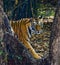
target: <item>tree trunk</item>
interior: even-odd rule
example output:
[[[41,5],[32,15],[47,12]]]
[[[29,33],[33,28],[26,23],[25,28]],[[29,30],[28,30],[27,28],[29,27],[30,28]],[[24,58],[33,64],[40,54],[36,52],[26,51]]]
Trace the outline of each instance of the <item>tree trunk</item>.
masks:
[[[6,54],[5,50],[6,52],[5,48],[6,50],[5,45],[3,41],[3,37],[4,33],[2,28],[3,26],[2,27],[3,21],[3,16],[4,18],[3,14],[2,10],[3,12],[3,0],[0,0],[0,65],[6,65],[6,63],[4,59],[6,58]]]
[[[52,26],[51,36],[50,41],[50,53],[51,51],[50,55],[51,65],[60,65],[60,0],[58,2],[57,8],[55,14],[55,16]]]

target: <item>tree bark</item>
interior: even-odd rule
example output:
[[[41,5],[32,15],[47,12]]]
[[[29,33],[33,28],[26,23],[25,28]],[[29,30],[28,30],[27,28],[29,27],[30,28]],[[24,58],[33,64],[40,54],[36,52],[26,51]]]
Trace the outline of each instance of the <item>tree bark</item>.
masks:
[[[2,28],[3,26],[2,27],[3,23],[3,16],[4,18],[3,13],[3,0],[0,0],[0,65],[6,65],[6,63],[4,59],[6,58],[6,50],[5,45],[3,41],[3,37],[4,33]]]
[[[55,17],[52,25],[51,35],[50,40],[50,57],[51,65],[60,65],[60,0],[58,2],[57,8],[55,13]]]

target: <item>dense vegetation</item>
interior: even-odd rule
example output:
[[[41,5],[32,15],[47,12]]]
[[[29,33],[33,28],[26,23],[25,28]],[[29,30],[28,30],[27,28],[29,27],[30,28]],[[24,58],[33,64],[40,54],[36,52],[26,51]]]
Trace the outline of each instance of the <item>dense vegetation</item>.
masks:
[[[34,17],[39,17],[44,16],[42,17],[49,16],[54,16],[55,11],[54,13],[55,9],[55,8],[57,1],[58,0],[52,0],[54,1],[50,0],[11,0],[7,1],[9,0],[4,0],[4,9],[7,14],[9,18],[10,19],[17,20],[22,18],[26,18],[27,16],[27,18]]]

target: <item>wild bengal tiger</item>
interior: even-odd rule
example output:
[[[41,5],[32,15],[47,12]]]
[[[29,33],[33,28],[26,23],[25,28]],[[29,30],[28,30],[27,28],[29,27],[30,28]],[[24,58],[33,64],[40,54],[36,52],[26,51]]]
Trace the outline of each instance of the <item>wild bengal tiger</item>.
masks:
[[[41,20],[40,20],[37,18],[23,18],[23,19],[16,21],[11,21],[11,25],[15,33],[16,34],[17,34],[19,39],[29,51],[32,55],[33,57],[37,59],[41,58],[35,51],[31,45],[30,42],[31,44],[30,38],[31,38],[33,34],[40,34],[42,32],[41,29],[42,28],[41,24]]]

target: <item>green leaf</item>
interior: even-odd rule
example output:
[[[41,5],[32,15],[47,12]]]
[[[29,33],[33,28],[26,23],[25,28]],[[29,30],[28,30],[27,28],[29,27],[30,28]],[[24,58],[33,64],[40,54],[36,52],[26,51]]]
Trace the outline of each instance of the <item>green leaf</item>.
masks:
[[[3,53],[2,49],[1,51],[0,49],[0,55],[4,54]]]

